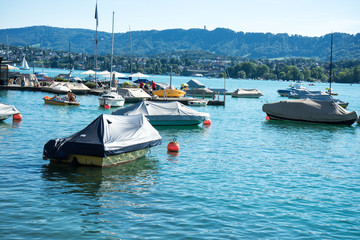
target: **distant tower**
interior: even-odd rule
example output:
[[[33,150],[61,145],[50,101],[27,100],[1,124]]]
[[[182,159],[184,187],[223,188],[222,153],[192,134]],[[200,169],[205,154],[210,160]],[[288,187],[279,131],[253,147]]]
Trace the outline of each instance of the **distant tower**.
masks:
[[[206,30],[206,25],[204,25],[204,30]]]

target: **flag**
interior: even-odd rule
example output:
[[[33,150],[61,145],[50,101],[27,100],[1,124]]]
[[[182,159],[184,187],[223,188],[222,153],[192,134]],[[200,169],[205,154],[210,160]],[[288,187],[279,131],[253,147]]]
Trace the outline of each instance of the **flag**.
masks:
[[[96,26],[98,26],[98,17],[97,6],[97,2],[96,5],[95,12]]]

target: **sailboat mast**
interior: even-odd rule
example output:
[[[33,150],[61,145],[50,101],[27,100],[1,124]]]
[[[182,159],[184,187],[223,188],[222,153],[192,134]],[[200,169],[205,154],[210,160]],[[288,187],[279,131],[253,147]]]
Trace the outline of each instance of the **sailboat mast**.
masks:
[[[329,89],[329,95],[331,95],[332,87],[331,88],[332,78],[332,59],[333,43],[333,32],[331,35],[331,47],[330,62],[330,75],[329,80],[330,84]]]
[[[98,39],[97,37],[98,33],[97,35],[98,27],[98,17],[97,4],[97,0],[96,3],[95,15],[96,23],[96,29],[95,46],[94,59],[94,63],[95,79],[95,83],[97,87],[97,72],[96,74],[97,66],[97,49]]]
[[[112,48],[111,53],[111,65],[110,70],[111,74],[111,78],[112,80],[113,68],[113,57],[114,41],[114,11],[113,11],[112,26],[112,46],[111,50]]]
[[[172,66],[170,66],[170,91],[172,88]]]
[[[72,68],[70,67],[72,67],[71,64],[71,54],[70,56],[71,50],[71,44],[69,41],[69,68],[70,72],[69,73],[69,77],[71,77]]]
[[[130,25],[129,27],[130,41],[130,73],[132,74],[133,73],[132,70],[132,45],[131,32]]]

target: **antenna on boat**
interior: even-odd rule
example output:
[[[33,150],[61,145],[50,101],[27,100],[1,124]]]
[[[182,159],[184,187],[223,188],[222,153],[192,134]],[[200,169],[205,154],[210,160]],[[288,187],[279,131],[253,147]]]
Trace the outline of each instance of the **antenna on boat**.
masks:
[[[332,93],[332,89],[331,85],[332,81],[332,59],[333,43],[333,32],[331,35],[331,47],[330,62],[330,75],[329,80],[330,84],[329,89],[329,95],[333,94]]]
[[[114,11],[113,11],[112,26],[112,43],[111,58],[111,65],[110,70],[111,74],[111,78],[112,80],[113,70],[113,57],[114,41]]]

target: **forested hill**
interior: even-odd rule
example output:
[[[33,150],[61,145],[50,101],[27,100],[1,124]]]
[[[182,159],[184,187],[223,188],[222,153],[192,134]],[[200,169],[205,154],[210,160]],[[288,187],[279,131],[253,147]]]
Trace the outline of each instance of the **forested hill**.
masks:
[[[185,30],[181,29],[141,31],[135,31],[131,32],[132,45],[132,55],[153,55],[174,52],[184,50],[200,50],[212,52],[216,54],[257,59],[273,58],[294,57],[317,58],[320,60],[328,60],[330,53],[330,34],[319,37],[308,37],[297,35],[262,33],[252,33],[236,32],[229,29],[219,28],[212,31],[201,29],[193,29]],[[72,52],[85,53],[91,54],[94,53],[95,31],[84,29],[71,29],[42,26],[35,26],[26,28],[4,29],[0,29],[0,44],[16,46],[35,46],[57,50],[69,51],[69,41]],[[342,33],[334,33],[333,56],[334,61],[350,59],[360,60],[360,33],[353,35]],[[115,38],[114,55],[130,55],[130,32],[127,33],[118,33],[114,34]],[[103,32],[98,32],[98,54],[109,54],[111,51],[111,33]]]

